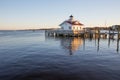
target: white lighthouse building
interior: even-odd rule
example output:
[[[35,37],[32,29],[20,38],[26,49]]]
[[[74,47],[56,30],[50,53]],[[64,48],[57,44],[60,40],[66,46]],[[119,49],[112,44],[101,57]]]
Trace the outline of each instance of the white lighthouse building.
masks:
[[[74,30],[72,31],[79,30],[83,30],[84,26],[83,24],[76,20],[73,19],[75,18],[71,15],[69,19],[64,21],[65,22],[63,22],[58,26],[61,26],[61,29],[64,30]]]

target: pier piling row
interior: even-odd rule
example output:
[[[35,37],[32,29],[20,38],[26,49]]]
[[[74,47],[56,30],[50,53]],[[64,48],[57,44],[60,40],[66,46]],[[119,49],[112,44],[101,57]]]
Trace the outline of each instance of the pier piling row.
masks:
[[[78,31],[66,30],[46,30],[45,32],[45,36],[52,36],[61,37],[59,36],[64,37],[76,37],[89,38],[107,38],[107,34],[105,33],[100,33],[99,31],[95,32],[97,31],[91,31],[93,30],[89,31],[81,30],[83,31],[76,30]]]

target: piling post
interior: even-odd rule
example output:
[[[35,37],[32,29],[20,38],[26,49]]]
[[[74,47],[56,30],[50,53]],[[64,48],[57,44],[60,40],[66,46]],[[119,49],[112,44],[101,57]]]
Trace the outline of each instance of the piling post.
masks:
[[[120,37],[119,32],[120,34],[120,28],[119,27],[117,28],[118,34],[118,41]]]
[[[109,40],[110,38],[110,26],[109,28]]]

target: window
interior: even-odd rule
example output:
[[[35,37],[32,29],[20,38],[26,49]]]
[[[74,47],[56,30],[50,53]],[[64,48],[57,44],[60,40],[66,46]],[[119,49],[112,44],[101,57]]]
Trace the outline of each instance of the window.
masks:
[[[69,26],[69,29],[71,29],[71,26]]]
[[[75,27],[72,28],[75,29]]]
[[[64,29],[64,27],[61,27],[61,29]]]
[[[78,26],[77,29],[78,31]]]

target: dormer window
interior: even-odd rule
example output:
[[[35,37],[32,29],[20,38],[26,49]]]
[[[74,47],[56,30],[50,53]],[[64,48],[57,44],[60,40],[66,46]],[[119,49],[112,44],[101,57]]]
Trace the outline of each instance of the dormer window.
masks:
[[[69,29],[71,29],[71,26],[69,26]]]
[[[78,24],[78,22],[74,22],[77,24]]]

